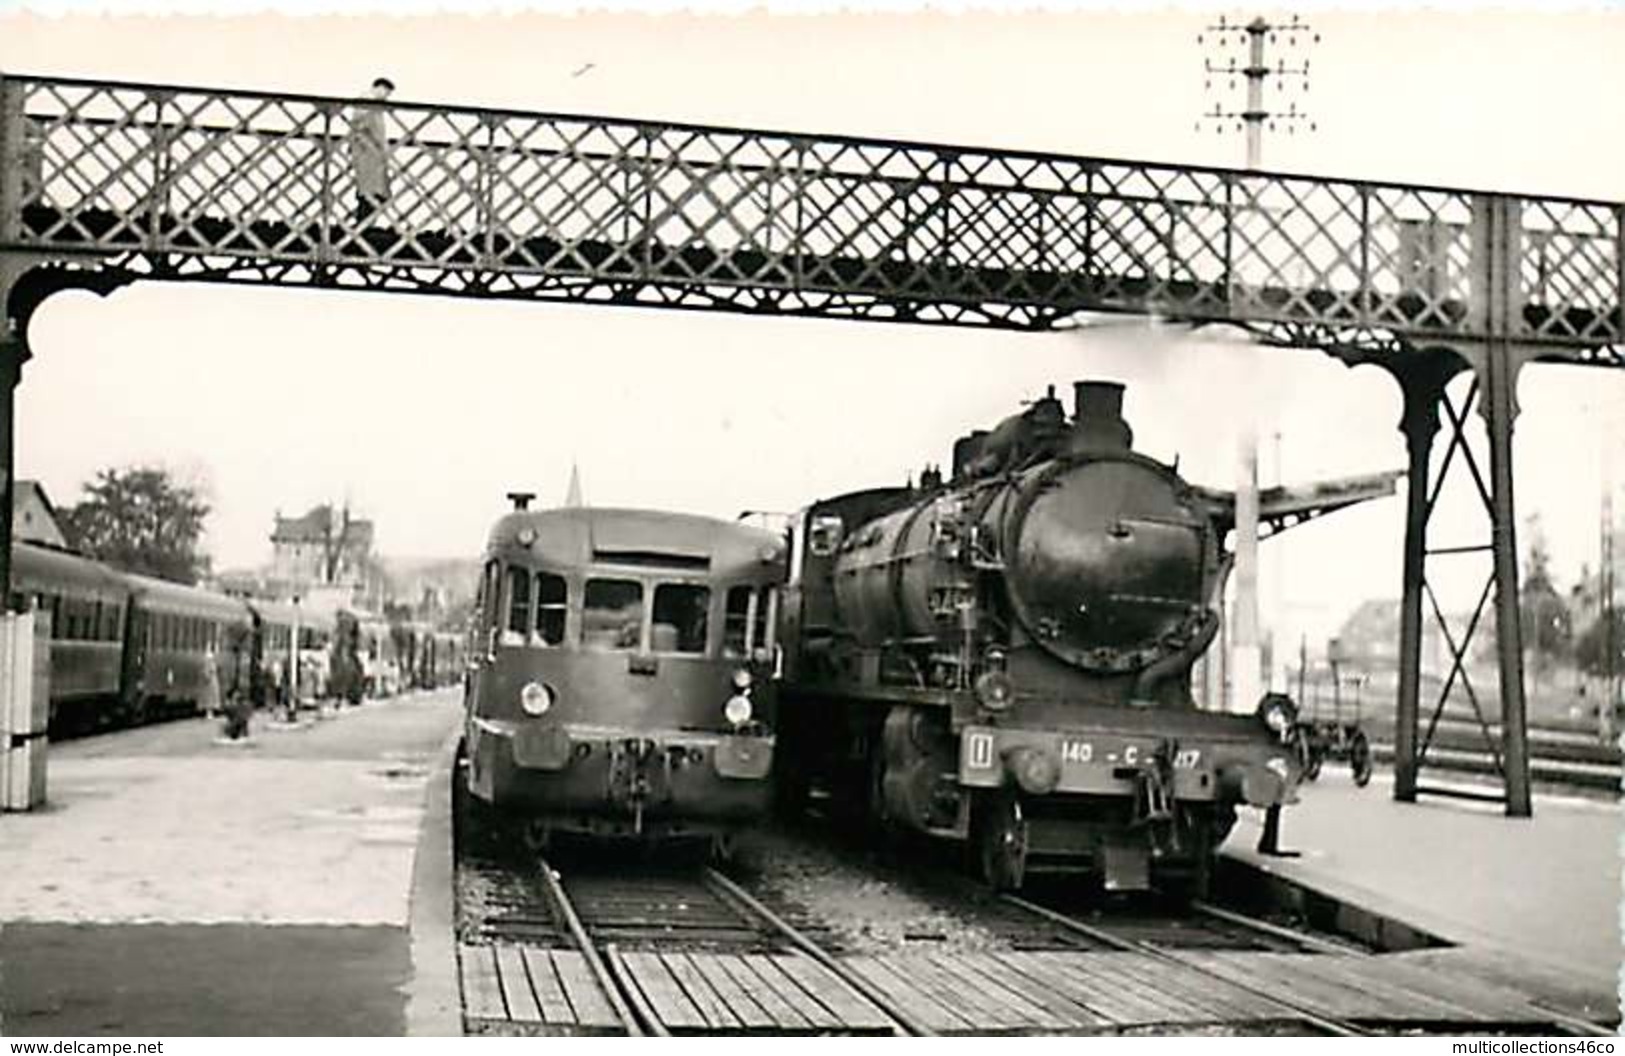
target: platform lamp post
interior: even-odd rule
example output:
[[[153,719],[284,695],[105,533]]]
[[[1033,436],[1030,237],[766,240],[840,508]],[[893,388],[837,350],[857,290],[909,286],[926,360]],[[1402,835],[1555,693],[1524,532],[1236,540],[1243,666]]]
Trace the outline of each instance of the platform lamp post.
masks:
[[[293,616],[290,647],[290,660],[288,684],[289,698],[289,717],[297,719],[299,705],[299,675],[301,627],[300,610],[301,596],[297,593],[292,596]]]
[[[1283,60],[1270,67],[1266,54],[1267,44],[1282,44],[1295,49],[1301,41],[1318,44],[1319,36],[1295,16],[1287,23],[1273,23],[1259,16],[1246,24],[1230,22],[1222,17],[1196,37],[1199,45],[1214,48],[1216,53],[1204,56],[1205,88],[1211,92],[1217,80],[1233,91],[1239,78],[1245,82],[1245,106],[1239,111],[1217,104],[1196,123],[1199,131],[1205,122],[1216,131],[1238,130],[1245,132],[1245,168],[1255,171],[1261,164],[1262,131],[1279,127],[1291,133],[1308,117],[1292,102],[1285,111],[1265,108],[1265,81],[1272,76],[1283,81],[1297,80],[1300,90],[1307,90],[1308,61],[1290,65]],[[1230,712],[1248,712],[1256,705],[1262,690],[1262,652],[1260,642],[1258,594],[1258,439],[1256,422],[1250,414],[1244,422],[1240,441],[1235,520],[1235,561],[1236,591],[1230,649]],[[1248,209],[1245,192],[1237,198]]]

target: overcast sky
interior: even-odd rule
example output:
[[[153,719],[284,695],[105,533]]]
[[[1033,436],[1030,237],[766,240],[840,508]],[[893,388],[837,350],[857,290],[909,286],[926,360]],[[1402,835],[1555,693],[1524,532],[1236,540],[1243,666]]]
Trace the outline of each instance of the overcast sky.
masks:
[[[66,506],[99,466],[156,460],[205,483],[214,507],[208,544],[219,568],[265,562],[273,516],[344,498],[377,524],[377,547],[393,555],[473,555],[511,488],[562,501],[572,458],[579,462],[587,501],[732,514],[746,508],[787,510],[836,491],[900,481],[927,461],[945,462],[957,434],[991,424],[1048,385],[1094,376],[1125,381],[1138,446],[1205,484],[1231,486],[1237,421],[1256,402],[1266,484],[1275,479],[1274,432],[1288,479],[1404,466],[1396,390],[1386,374],[1303,351],[1240,352],[1224,344],[1129,329],[1041,336],[884,325],[264,289],[142,284],[104,299],[77,293],[52,298],[33,320],[34,359],[19,391],[19,469]],[[408,99],[887,136],[1197,163],[1239,164],[1241,139],[1192,129],[1216,97],[1203,94],[1199,13],[1148,15],[667,16],[155,19],[0,15],[0,70],[351,95],[385,72]],[[1625,198],[1625,15],[1357,14],[1309,12],[1322,42],[1309,52],[1315,132],[1266,138],[1266,168],[1612,199]],[[1625,373],[1539,366],[1523,374],[1517,443],[1519,512],[1541,515],[1563,579],[1596,562],[1604,439],[1625,471]],[[1265,605],[1319,639],[1362,597],[1398,594],[1402,507],[1398,498],[1294,531],[1267,549]],[[1447,541],[1477,541],[1465,500],[1443,508]],[[1447,582],[1452,599],[1475,593],[1477,569]]]

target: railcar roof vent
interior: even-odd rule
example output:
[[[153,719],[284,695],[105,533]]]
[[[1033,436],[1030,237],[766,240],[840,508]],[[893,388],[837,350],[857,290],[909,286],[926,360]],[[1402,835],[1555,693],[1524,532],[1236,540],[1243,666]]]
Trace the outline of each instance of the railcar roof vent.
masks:
[[[535,498],[535,493],[527,492],[517,492],[508,492],[506,496],[512,503],[514,511],[518,512],[528,510],[530,502]]]

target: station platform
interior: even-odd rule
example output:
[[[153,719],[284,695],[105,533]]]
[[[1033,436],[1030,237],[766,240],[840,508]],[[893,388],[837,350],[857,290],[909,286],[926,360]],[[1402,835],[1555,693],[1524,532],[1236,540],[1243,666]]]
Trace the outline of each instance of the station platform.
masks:
[[[219,720],[191,719],[97,736],[50,746],[47,807],[33,813],[0,815],[0,1035],[399,1035],[413,1032],[414,971],[413,888],[424,881],[417,847],[443,844],[448,874],[450,833],[426,831],[440,811],[425,811],[426,798],[445,779],[462,711],[452,690],[411,694],[281,726],[257,714],[247,742],[224,742]]]
[[[1409,924],[1450,944],[1395,955],[1517,988],[1561,1011],[1599,1021],[1617,1020],[1621,956],[1621,807],[1616,801],[1536,794],[1533,819],[1507,819],[1498,804],[1429,797],[1407,805],[1393,801],[1391,774],[1379,771],[1366,789],[1356,788],[1346,771],[1329,767],[1318,782],[1303,787],[1301,802],[1284,815],[1280,847],[1301,854],[1291,859],[1258,855],[1261,813],[1246,811],[1223,852],[1233,859],[1368,912]]]

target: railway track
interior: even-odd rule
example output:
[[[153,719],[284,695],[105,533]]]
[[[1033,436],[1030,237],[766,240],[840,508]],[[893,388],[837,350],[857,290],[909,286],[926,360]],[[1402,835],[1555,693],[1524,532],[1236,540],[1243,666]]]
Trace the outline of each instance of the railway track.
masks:
[[[459,852],[458,955],[465,1027],[470,1033],[520,1035],[718,1035],[785,1034],[900,1035],[932,1033],[841,960],[839,943],[797,906],[765,902],[714,869],[677,862],[638,862],[634,868],[540,857],[517,842],[483,833]]]
[[[458,950],[465,1028],[470,1033],[518,1035],[604,1035],[1287,1034],[1366,1035],[1535,1033],[1606,1034],[1602,1028],[1534,1005],[1524,996],[1397,955],[1377,955],[1343,941],[1200,903],[1179,907],[1152,901],[1079,902],[1061,886],[1023,898],[997,894],[935,868],[866,867],[863,874],[929,904],[928,920],[951,916],[980,935],[975,947],[923,932],[878,945],[832,927],[746,867],[732,874],[663,857],[615,859],[597,847],[591,855],[544,858],[509,835],[478,832],[458,834]]]
[[[1573,1036],[1612,1036],[1613,1032],[1600,1025],[1533,1004],[1518,995],[1481,984],[1454,982],[1350,944],[1291,929],[1203,902],[1189,906],[1190,930],[1117,917],[1093,922],[1016,895],[1005,894],[1002,901],[1124,954],[1135,954],[1208,978],[1213,988],[1197,1004],[1225,1003],[1221,987],[1241,991],[1278,1006],[1282,1019],[1294,1019],[1334,1037],[1470,1031],[1480,1033],[1538,1027]],[[1205,941],[1188,942],[1192,936],[1217,936],[1228,942],[1249,937],[1260,949],[1254,956],[1204,949]],[[1407,1013],[1400,1022],[1391,1018],[1395,1010]],[[1368,1007],[1373,1000],[1384,1007]]]

